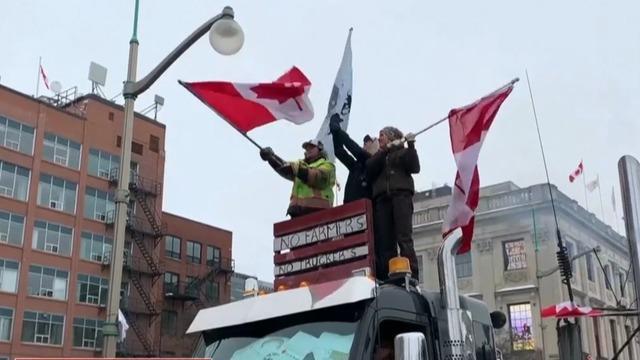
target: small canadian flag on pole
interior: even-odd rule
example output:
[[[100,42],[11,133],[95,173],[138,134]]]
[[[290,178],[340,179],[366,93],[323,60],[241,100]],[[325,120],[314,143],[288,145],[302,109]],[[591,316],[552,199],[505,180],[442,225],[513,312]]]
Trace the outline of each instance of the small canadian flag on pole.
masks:
[[[45,86],[49,91],[50,89],[48,78],[44,70],[44,69],[40,63],[40,73],[42,77]]]
[[[576,178],[580,176],[583,172],[584,169],[583,165],[583,161],[581,160],[578,166],[569,176],[569,180],[572,184],[576,179]]]

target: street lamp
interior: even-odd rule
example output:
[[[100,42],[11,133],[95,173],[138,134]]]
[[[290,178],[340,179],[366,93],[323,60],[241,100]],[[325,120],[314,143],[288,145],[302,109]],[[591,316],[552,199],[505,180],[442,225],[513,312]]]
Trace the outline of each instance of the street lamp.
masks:
[[[123,88],[123,95],[125,99],[122,151],[118,174],[118,186],[115,194],[116,212],[114,231],[114,242],[110,278],[110,286],[107,307],[107,314],[103,329],[104,340],[103,349],[103,358],[114,358],[116,354],[116,345],[118,333],[117,325],[124,250],[127,209],[129,201],[129,178],[135,99],[146,90],[194,43],[208,32],[210,42],[215,51],[223,55],[233,55],[240,50],[244,42],[244,34],[240,26],[235,22],[233,8],[226,6],[221,13],[208,20],[184,40],[147,75],[140,80],[136,81],[138,46],[137,31],[139,0],[135,0],[135,5],[133,33],[130,43],[127,79]]]

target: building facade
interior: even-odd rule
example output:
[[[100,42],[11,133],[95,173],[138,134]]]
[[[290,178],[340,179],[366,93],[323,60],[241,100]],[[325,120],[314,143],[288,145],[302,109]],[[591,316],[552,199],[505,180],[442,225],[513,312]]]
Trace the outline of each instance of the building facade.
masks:
[[[256,279],[258,282],[258,291],[268,293],[270,293],[274,291],[273,283],[261,280],[254,276],[236,272],[232,274],[231,279],[231,296],[230,300],[235,301],[243,299],[245,296],[245,281],[250,278]]]
[[[114,194],[120,158],[123,117],[122,107],[94,95],[74,98],[68,92],[53,99],[36,99],[0,85],[0,358],[48,356],[63,357],[97,357],[101,356],[102,336],[109,283],[114,214]],[[170,342],[170,336],[162,335],[162,319],[173,320],[163,310],[172,311],[176,306],[172,297],[167,295],[166,271],[179,275],[181,281],[193,280],[192,287],[219,280],[220,287],[218,301],[228,301],[228,282],[219,279],[232,271],[232,260],[195,264],[195,241],[200,241],[201,259],[206,256],[207,246],[218,246],[221,259],[231,259],[231,233],[162,213],[165,125],[141,115],[135,115],[129,188],[131,192],[125,250],[121,308],[130,327],[125,339],[119,346],[119,355],[162,356],[161,341]],[[167,260],[165,247],[169,237],[185,239],[180,245],[181,258]],[[191,299],[191,306],[217,301],[199,293]],[[191,352],[183,342],[172,350],[183,355]]]
[[[507,316],[507,325],[496,333],[496,343],[506,359],[558,359],[556,319],[541,319],[541,309],[568,300],[566,287],[562,284],[559,271],[550,271],[557,267],[556,254],[557,248],[556,231],[548,186],[544,184],[521,188],[509,182],[481,188],[481,198],[477,211],[473,243],[470,253],[456,256],[456,268],[460,292],[485,301],[491,309],[502,310]],[[571,256],[589,252],[573,261],[573,277],[571,282],[576,304],[601,308],[635,308],[634,299],[633,275],[629,265],[628,244],[624,238],[577,203],[552,186],[560,231]],[[423,277],[421,281],[426,288],[438,288],[437,253],[442,240],[441,227],[450,198],[451,188],[443,188],[415,194],[414,239]],[[636,327],[636,320],[629,317],[598,317],[580,319],[583,352],[585,357],[589,354],[594,359],[610,359]],[[640,350],[638,342],[634,340],[620,359],[635,359]],[[597,247],[601,250],[597,253],[588,251]]]

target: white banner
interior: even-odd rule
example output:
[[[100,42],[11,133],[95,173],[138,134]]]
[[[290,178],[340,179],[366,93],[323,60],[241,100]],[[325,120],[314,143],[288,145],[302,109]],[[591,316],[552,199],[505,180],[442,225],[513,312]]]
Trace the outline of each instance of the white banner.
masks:
[[[322,124],[316,139],[321,141],[331,161],[335,160],[332,137],[329,130],[329,124],[331,116],[338,113],[342,119],[341,128],[346,131],[348,127],[349,118],[352,100],[352,60],[351,39],[352,29],[350,29],[344,50],[343,56],[332,90],[328,106],[326,118]]]

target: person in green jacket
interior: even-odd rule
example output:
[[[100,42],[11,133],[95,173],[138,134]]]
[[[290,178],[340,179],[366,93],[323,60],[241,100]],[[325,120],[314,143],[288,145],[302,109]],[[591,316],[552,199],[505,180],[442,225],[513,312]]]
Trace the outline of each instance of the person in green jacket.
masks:
[[[276,155],[269,146],[260,150],[260,155],[263,160],[268,162],[273,169],[284,178],[293,182],[292,192],[287,214],[293,218],[301,216],[324,209],[331,208],[334,202],[334,195],[333,190],[336,180],[335,165],[329,161],[322,142],[317,140],[310,140],[303,143],[304,159],[290,162],[285,161]]]

